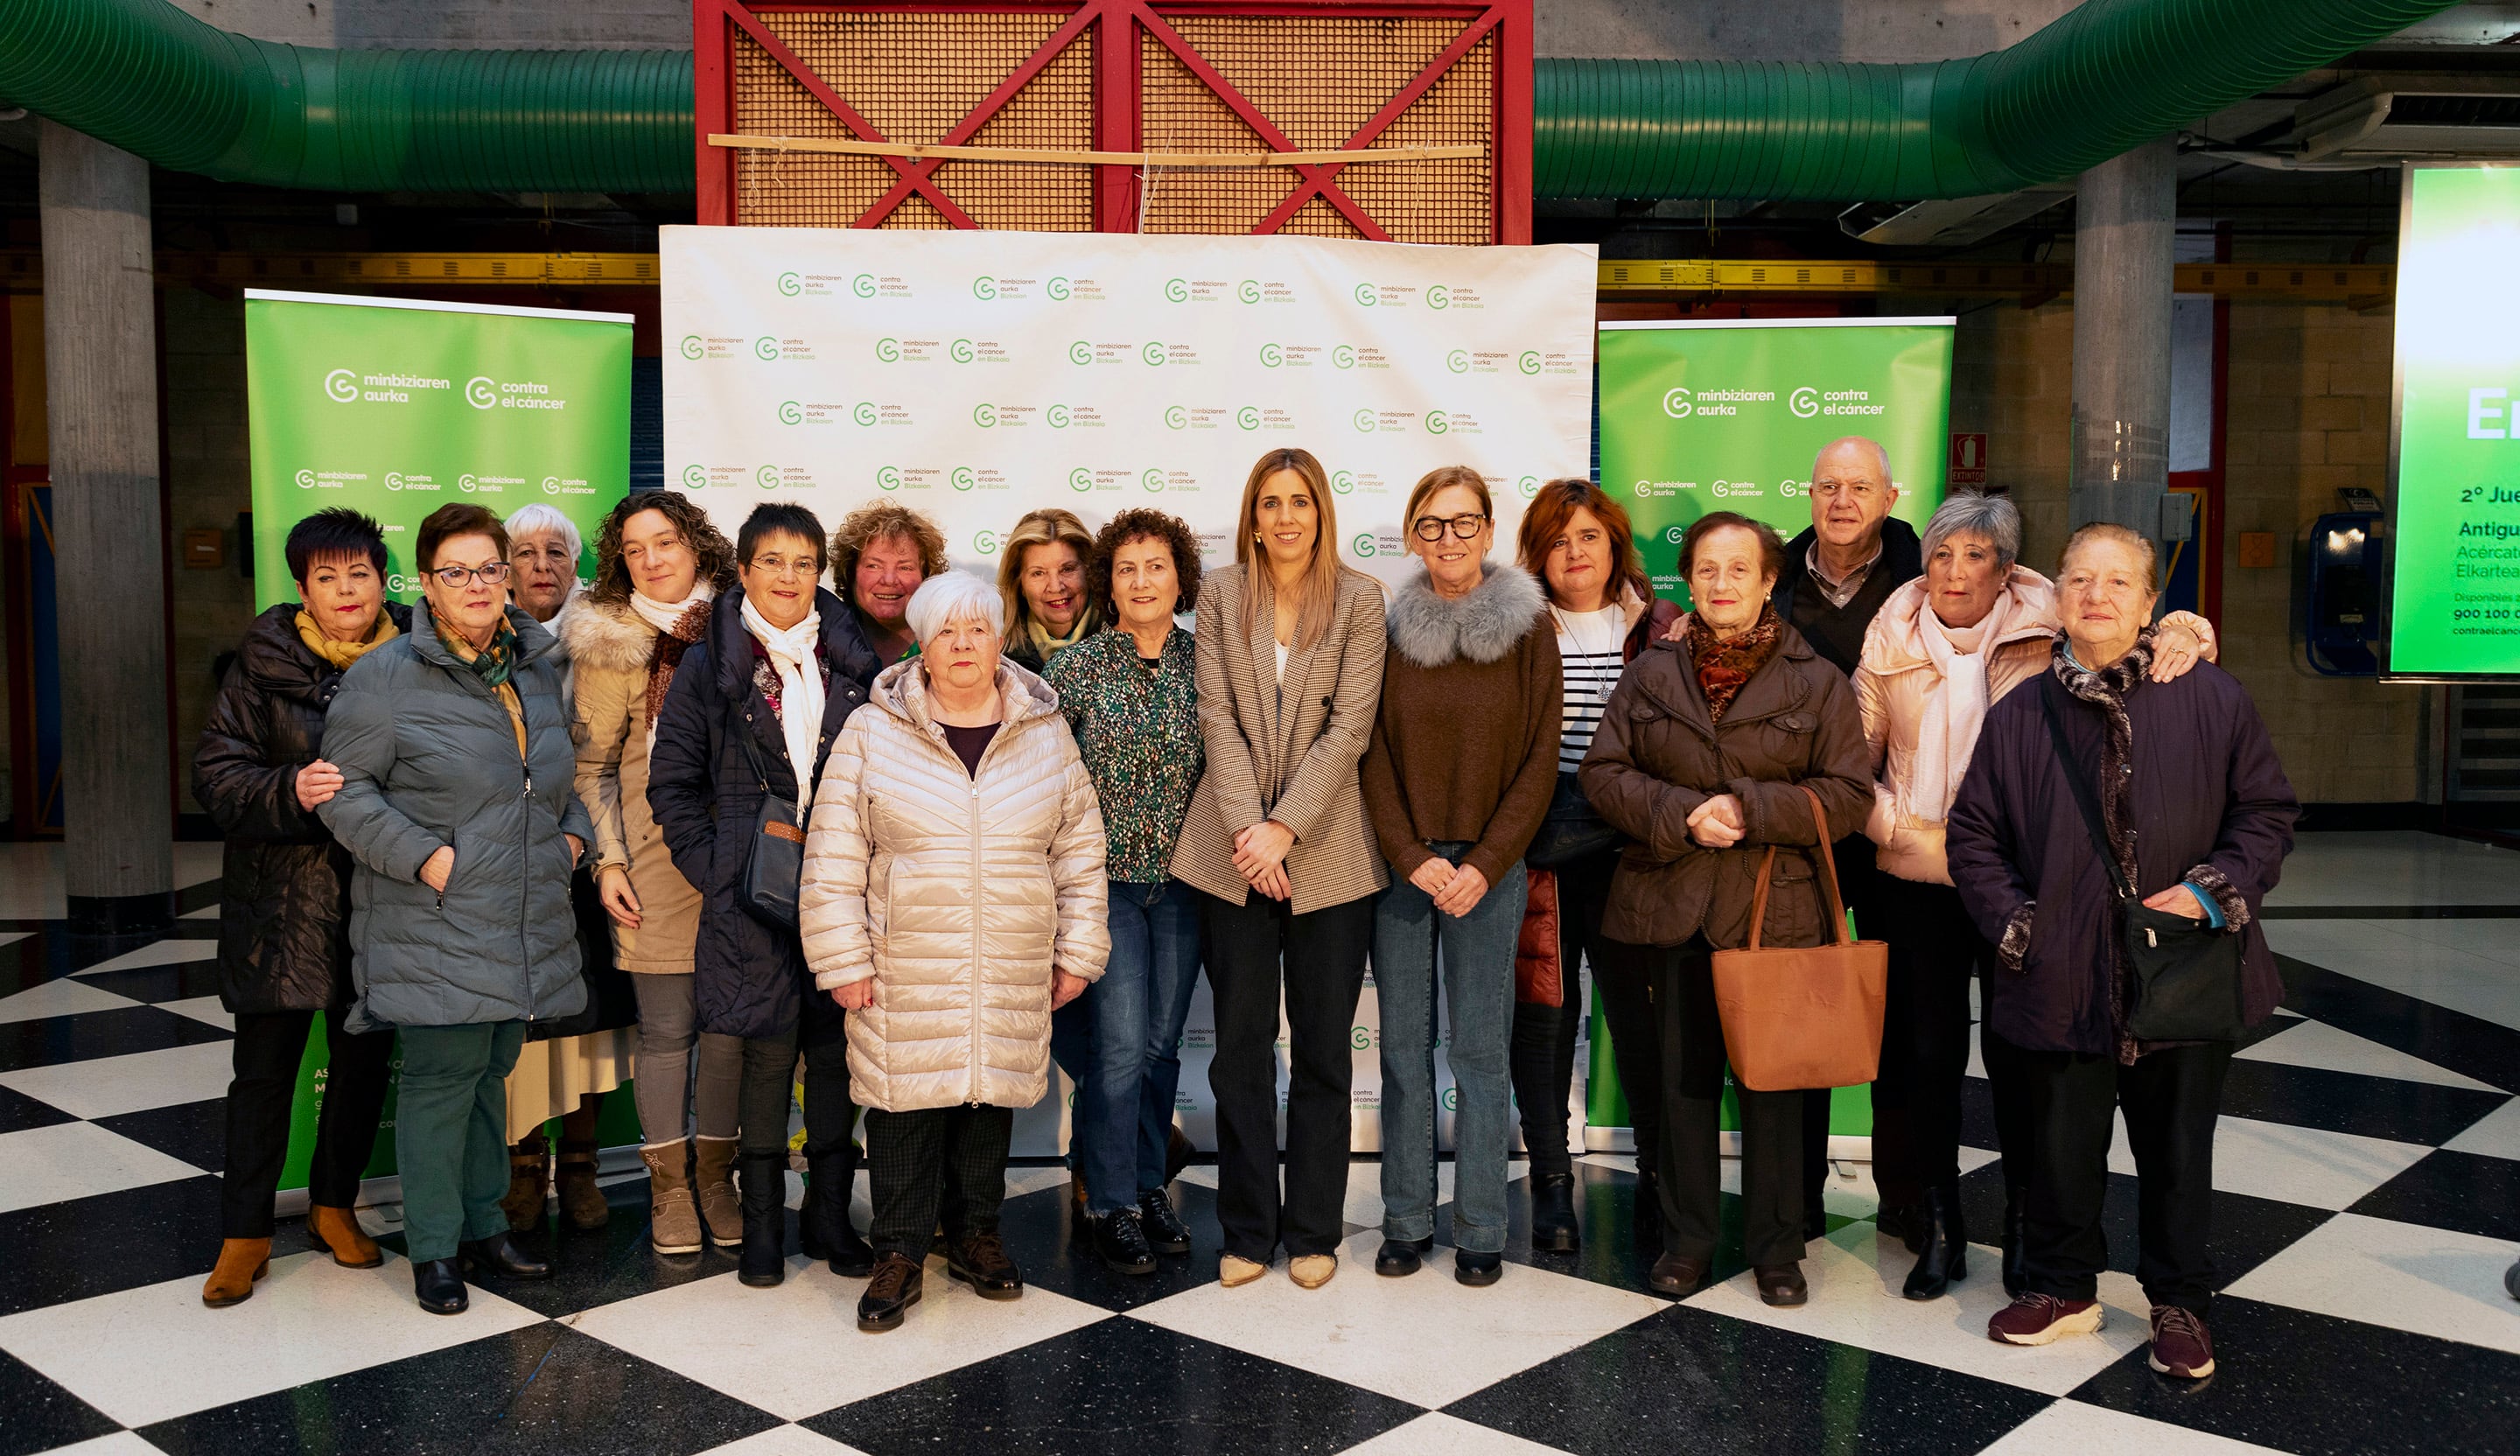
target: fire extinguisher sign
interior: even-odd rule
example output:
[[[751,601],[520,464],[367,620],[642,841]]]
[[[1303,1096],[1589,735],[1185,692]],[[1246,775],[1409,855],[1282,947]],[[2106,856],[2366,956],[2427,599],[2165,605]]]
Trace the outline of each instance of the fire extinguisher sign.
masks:
[[[1986,452],[1987,436],[1984,432],[1965,433],[1956,432],[1950,435],[1950,450],[1947,472],[1947,481],[1950,488],[1985,488],[1988,478]]]

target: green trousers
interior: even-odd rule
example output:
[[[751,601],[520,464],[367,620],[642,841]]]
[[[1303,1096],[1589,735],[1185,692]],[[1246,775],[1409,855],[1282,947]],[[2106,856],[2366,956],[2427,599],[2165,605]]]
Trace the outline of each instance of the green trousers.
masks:
[[[500,1204],[510,1180],[505,1123],[505,1080],[517,1064],[526,1033],[525,1023],[510,1023],[400,1028],[401,1069],[394,1122],[396,1160],[402,1184],[408,1256],[414,1263],[456,1257],[459,1242],[489,1238],[509,1231]]]

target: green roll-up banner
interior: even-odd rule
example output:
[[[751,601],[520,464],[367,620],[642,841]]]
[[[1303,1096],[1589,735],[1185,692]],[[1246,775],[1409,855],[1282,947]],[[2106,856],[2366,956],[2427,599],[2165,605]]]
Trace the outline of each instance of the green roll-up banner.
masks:
[[[283,548],[291,525],[318,509],[345,505],[369,513],[385,527],[390,599],[413,603],[421,595],[409,553],[417,523],[448,501],[469,500],[503,516],[533,501],[556,506],[580,525],[589,551],[580,574],[590,574],[596,525],[628,489],[631,316],[366,297],[248,291],[246,307],[256,603],[259,610],[294,597]]]
[[[1608,323],[1598,333],[1600,484],[1629,511],[1638,543],[1659,593],[1687,602],[1678,568],[1678,547],[1688,524],[1707,513],[1728,509],[1765,523],[1789,539],[1812,523],[1809,484],[1820,448],[1842,436],[1863,435],[1884,446],[1900,496],[1893,513],[1920,527],[1944,498],[1954,321],[1949,316]],[[1597,995],[1593,1014],[1586,1119],[1595,1130],[1628,1126],[1629,1117]],[[1870,1132],[1869,1101],[1864,1088],[1836,1093],[1832,1134],[1864,1137]],[[1739,1125],[1728,1092],[1724,1126]]]
[[[419,523],[449,501],[472,501],[504,517],[532,501],[556,506],[579,526],[587,544],[579,574],[590,575],[597,525],[628,489],[631,315],[248,290],[246,315],[255,599],[258,610],[296,598],[284,548],[289,529],[312,512],[337,505],[359,509],[382,524],[388,553],[387,598],[408,603],[421,597],[411,551]],[[305,1187],[327,1059],[320,1020],[303,1060],[283,1189]],[[370,1175],[393,1171],[393,1104],[389,1097]]]

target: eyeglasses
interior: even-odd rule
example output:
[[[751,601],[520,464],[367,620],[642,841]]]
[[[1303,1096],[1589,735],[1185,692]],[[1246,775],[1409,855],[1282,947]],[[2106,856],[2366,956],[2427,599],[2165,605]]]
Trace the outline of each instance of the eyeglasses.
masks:
[[[772,555],[754,557],[748,564],[750,569],[773,578],[781,578],[792,575],[811,578],[820,574],[821,561],[810,558],[789,558]]]
[[[451,590],[461,590],[476,576],[485,585],[496,586],[505,583],[512,575],[512,566],[506,562],[494,562],[472,568],[453,566],[435,569],[430,572],[442,585]]]
[[[1824,479],[1815,479],[1811,485],[1812,493],[1823,499],[1833,498],[1842,493],[1846,494],[1859,501],[1868,500],[1880,494],[1880,487],[1872,482],[1863,480],[1847,482]]]
[[[1474,539],[1490,519],[1486,515],[1465,514],[1449,519],[1429,517],[1419,518],[1412,523],[1413,532],[1418,540],[1433,542],[1443,539],[1448,526],[1454,538],[1464,540]]]

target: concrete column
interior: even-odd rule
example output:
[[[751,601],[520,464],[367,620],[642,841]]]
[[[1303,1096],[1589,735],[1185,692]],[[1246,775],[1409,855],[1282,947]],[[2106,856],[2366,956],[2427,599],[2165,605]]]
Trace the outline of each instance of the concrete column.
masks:
[[[47,408],[56,550],[68,895],[74,929],[112,931],[171,924],[172,810],[153,258],[148,167],[140,159],[48,120],[42,124],[39,154]]]
[[[2170,426],[2176,168],[2175,139],[2166,135],[2082,173],[2077,193],[2073,325],[2073,455],[2068,526],[2103,520],[2123,524],[2160,542]]]

